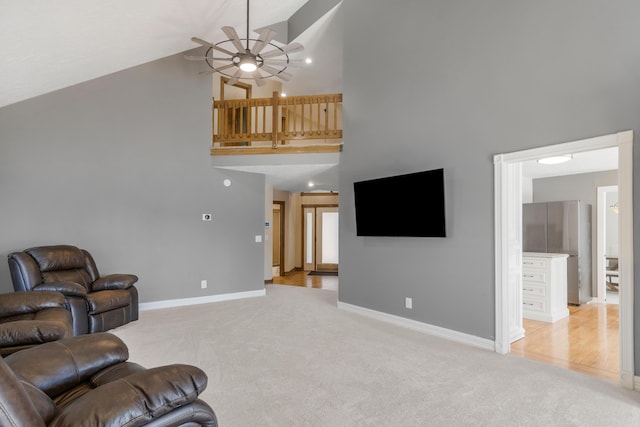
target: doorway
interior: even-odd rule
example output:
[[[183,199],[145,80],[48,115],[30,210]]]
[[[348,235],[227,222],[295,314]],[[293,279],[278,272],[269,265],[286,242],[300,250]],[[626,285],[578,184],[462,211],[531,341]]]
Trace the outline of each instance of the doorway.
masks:
[[[274,201],[272,208],[272,221],[273,225],[272,234],[272,266],[273,276],[282,276],[286,274],[284,258],[285,250],[285,239],[284,235],[285,225],[285,202],[281,201]]]
[[[308,271],[337,272],[339,263],[339,253],[338,249],[339,245],[338,224],[339,215],[337,206],[303,206],[303,270]]]
[[[618,217],[619,213],[618,196],[618,185],[612,186],[602,186],[597,188],[597,209],[598,213],[597,228],[597,279],[598,301],[605,303],[619,303],[619,291],[618,287],[619,283],[618,271],[619,251],[619,234]]]
[[[251,121],[251,109],[244,106],[228,106],[219,110],[218,125],[218,134],[231,135],[243,135],[249,133]],[[221,77],[220,82],[220,100],[248,99],[252,99],[252,86],[246,83],[238,82],[232,85],[228,84],[229,78],[225,77]],[[251,145],[251,140],[231,143],[223,143],[223,146],[244,146]]]
[[[570,154],[617,146],[619,150],[618,172],[619,176],[619,219],[620,229],[625,231],[620,235],[619,250],[620,304],[620,370],[619,381],[622,386],[633,389],[634,381],[633,318],[633,224],[632,187],[633,131],[625,131],[620,133],[518,152],[498,155],[494,156],[495,196],[495,248],[496,286],[495,290],[496,304],[495,320],[496,330],[496,351],[503,354],[509,353],[513,337],[518,335],[518,329],[522,330],[522,290],[521,286],[522,266],[522,241],[521,224],[522,210],[521,165],[523,161],[552,156]]]

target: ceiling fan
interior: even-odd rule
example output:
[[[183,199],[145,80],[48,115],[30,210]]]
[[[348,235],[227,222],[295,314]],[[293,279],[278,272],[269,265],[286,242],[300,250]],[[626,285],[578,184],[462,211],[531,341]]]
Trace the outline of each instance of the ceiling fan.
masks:
[[[294,76],[284,70],[294,65],[289,55],[304,49],[300,43],[293,43],[280,47],[273,42],[276,32],[268,28],[261,30],[258,34],[258,38],[250,38],[249,31],[249,0],[247,0],[247,27],[246,38],[241,39],[235,29],[229,26],[222,27],[222,31],[227,35],[228,39],[214,44],[197,37],[191,37],[192,41],[208,48],[203,56],[184,55],[187,60],[204,60],[212,70],[204,73],[219,73],[229,78],[228,84],[233,85],[241,79],[254,79],[258,87],[266,84],[265,80],[272,77],[276,77],[284,81],[288,81]],[[263,53],[263,50],[268,47],[274,48]],[[227,56],[214,56],[214,54],[224,54]]]

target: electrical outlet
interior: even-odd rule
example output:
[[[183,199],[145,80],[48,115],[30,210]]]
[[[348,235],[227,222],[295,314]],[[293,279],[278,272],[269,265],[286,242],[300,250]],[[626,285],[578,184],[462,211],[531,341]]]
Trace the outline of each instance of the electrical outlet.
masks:
[[[207,280],[201,280],[201,288],[203,289],[207,288]]]
[[[405,308],[410,309],[412,309],[412,298],[406,297],[405,300]]]

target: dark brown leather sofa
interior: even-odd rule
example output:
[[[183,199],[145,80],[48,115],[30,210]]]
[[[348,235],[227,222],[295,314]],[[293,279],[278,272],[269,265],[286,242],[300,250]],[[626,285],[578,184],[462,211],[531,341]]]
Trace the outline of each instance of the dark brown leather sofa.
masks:
[[[207,375],[195,366],[176,364],[147,369],[128,360],[128,348],[118,337],[107,332],[67,338],[17,352],[0,360],[0,426],[58,427],[97,426],[121,427],[154,426],[190,426],[217,427],[217,420],[213,409],[198,397],[207,385]]]
[[[132,274],[113,274],[100,277],[95,261],[88,251],[69,245],[50,245],[30,248],[20,252],[10,253],[8,260],[14,291],[38,291],[45,290],[61,292],[64,296],[72,315],[74,335],[103,332],[139,319],[138,294],[135,284],[139,278]]]
[[[48,342],[55,341],[72,335],[71,313],[65,308],[65,300],[63,295],[57,292],[44,291],[40,292],[19,292],[0,294],[0,356],[5,356],[30,347]]]

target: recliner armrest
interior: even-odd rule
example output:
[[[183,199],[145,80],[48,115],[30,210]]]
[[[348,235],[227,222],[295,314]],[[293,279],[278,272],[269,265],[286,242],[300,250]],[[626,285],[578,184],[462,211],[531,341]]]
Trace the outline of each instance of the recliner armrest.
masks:
[[[54,282],[41,284],[34,287],[33,288],[34,291],[54,291],[59,292],[66,296],[82,297],[86,297],[87,293],[87,289],[81,285],[74,282],[66,281],[64,282]]]
[[[176,409],[195,401],[200,393],[207,387],[207,376],[202,370],[194,366],[177,364],[148,369],[117,380],[94,389],[75,400],[61,410],[50,424],[60,427],[66,426],[71,427],[79,425],[91,419],[96,425],[118,425],[135,426],[144,425]]]
[[[131,274],[113,274],[104,276],[97,279],[91,286],[92,291],[127,289],[131,287],[138,281],[138,276]]]
[[[64,308],[64,297],[61,293],[50,291],[43,291],[39,292],[20,292],[8,293],[0,295],[0,318],[29,313],[33,313],[50,308]]]

